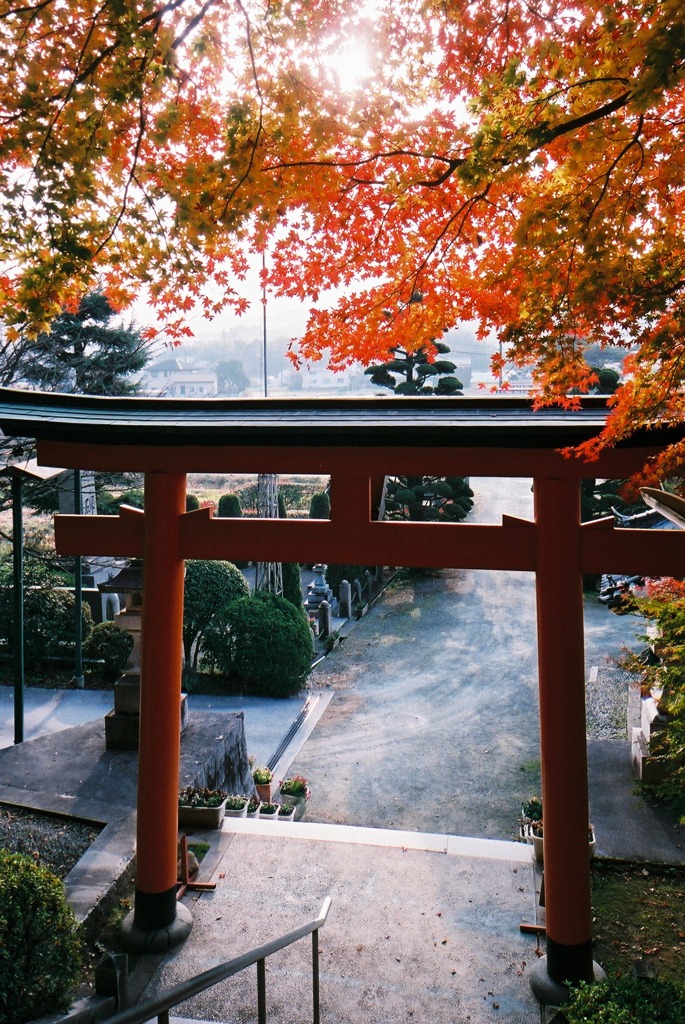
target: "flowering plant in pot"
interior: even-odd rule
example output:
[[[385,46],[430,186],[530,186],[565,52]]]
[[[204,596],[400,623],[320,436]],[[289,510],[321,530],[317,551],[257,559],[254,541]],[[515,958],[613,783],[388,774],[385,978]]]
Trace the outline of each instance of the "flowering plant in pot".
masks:
[[[247,806],[246,817],[251,818],[258,818],[261,806],[261,802],[258,798],[250,799]]]
[[[246,796],[238,795],[229,795],[226,802],[225,813],[225,817],[239,817],[244,818],[247,814],[249,800]]]
[[[179,825],[190,826],[198,828],[218,828],[223,820],[228,793],[220,789],[212,789],[208,787],[197,787],[189,786],[183,788],[179,791],[178,814]]]
[[[260,798],[263,802],[270,802],[273,794],[274,784],[273,772],[266,766],[254,767],[252,773],[253,781],[258,794]]]
[[[310,798],[311,792],[305,777],[301,775],[296,775],[283,780],[280,784],[279,788],[281,796],[286,797],[288,803],[294,805],[294,816],[297,820],[301,819],[304,814],[307,800]]]
[[[296,775],[283,780],[280,784],[280,791],[282,795],[290,797],[309,799],[310,794],[310,790],[307,784],[307,780],[304,776]]]
[[[284,803],[279,805],[278,814],[278,819],[281,821],[293,821],[295,814],[295,806],[289,803]]]
[[[279,804],[271,802],[263,802],[259,810],[259,817],[274,820],[278,819]]]

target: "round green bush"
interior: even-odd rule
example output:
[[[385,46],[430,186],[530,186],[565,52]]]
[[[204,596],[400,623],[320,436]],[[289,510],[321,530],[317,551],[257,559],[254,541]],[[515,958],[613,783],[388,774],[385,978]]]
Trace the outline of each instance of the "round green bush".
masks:
[[[28,856],[0,850],[0,1019],[6,1024],[22,1024],[50,1012],[64,1008],[66,995],[79,979],[81,970],[81,946],[73,913],[65,898],[62,882]]]
[[[685,1019],[685,989],[665,979],[638,979],[630,977],[619,977],[592,984],[582,983],[572,990],[569,1004],[562,1009],[568,1024],[681,1024]]]
[[[331,510],[329,493],[325,492],[315,492],[312,496],[310,503],[309,518],[314,519],[329,519]]]
[[[113,622],[106,621],[95,625],[90,635],[83,644],[83,651],[87,658],[104,661],[104,673],[109,677],[118,678],[123,672],[134,645],[134,640],[131,634]]]
[[[286,697],[296,694],[304,685],[310,672],[313,649],[312,634],[305,615],[287,600],[269,593],[257,591],[254,595],[238,599],[230,604],[222,615],[215,618],[206,632],[202,642],[202,649],[219,672],[229,675],[245,692],[261,696]]]
[[[186,511],[194,511],[199,510],[200,506],[200,502],[196,495],[190,494],[186,494],[185,505]]]
[[[189,560],[186,565],[184,593],[183,636],[184,660],[187,668],[197,669],[199,651],[204,633],[215,615],[232,601],[249,593],[249,588],[240,570],[231,562],[215,560]]]
[[[229,492],[221,495],[219,499],[217,511],[217,516],[222,517],[235,518],[242,517],[242,507],[239,495],[233,492]]]

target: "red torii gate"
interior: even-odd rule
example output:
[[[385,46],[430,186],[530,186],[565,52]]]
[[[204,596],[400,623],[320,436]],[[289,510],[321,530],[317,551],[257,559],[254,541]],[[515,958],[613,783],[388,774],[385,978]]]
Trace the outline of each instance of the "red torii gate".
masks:
[[[180,743],[181,645],[184,559],[222,558],[522,570],[536,573],[542,786],[544,821],[547,954],[537,967],[531,984],[542,1001],[555,1002],[560,984],[593,978],[590,880],[587,847],[588,812],[582,574],[606,572],[685,576],[685,532],[613,529],[610,519],[581,525],[579,480],[587,477],[625,478],[683,431],[649,431],[591,464],[563,457],[557,450],[598,433],[607,414],[602,403],[588,401],[577,414],[548,409],[534,414],[526,399],[384,399],[336,401],[183,401],[56,396],[0,389],[0,424],[9,435],[38,437],[38,458],[43,464],[102,471],[139,471],[145,473],[145,511],[122,508],[119,517],[56,516],[56,545],[60,554],[113,555],[144,558],[144,578],[135,910],[126,926],[129,944],[140,950],[162,949],[185,939],[192,925],[189,912],[176,901],[177,798]],[[375,515],[385,474],[532,477],[535,503],[534,523],[503,516],[502,525],[378,522]],[[207,510],[185,512],[186,472],[322,473],[331,476],[331,520],[211,519]]]

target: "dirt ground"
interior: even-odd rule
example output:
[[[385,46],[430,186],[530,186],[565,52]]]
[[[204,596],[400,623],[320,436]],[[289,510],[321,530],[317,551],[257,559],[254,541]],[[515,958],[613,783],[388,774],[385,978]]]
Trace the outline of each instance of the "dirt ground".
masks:
[[[506,839],[515,837],[520,800],[539,791],[539,746],[534,579],[528,573],[443,570],[438,575],[397,580],[343,642],[314,672],[312,685],[335,688],[335,697],[290,770],[307,776],[313,789],[306,816],[309,820]],[[586,602],[586,670],[618,654],[623,643],[634,645],[639,619],[615,616],[589,597]],[[528,481],[508,481],[504,496],[494,480],[471,481],[476,495],[476,521],[495,522],[502,510],[518,516],[530,514],[530,486]]]

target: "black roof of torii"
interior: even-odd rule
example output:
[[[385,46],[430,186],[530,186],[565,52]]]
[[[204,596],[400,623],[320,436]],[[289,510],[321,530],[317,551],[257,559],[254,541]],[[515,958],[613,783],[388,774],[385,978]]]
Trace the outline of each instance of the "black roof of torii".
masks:
[[[373,446],[400,447],[404,446],[467,447],[556,448],[575,445],[597,434],[606,422],[607,408],[604,398],[583,399],[579,410],[570,411],[555,407],[534,411],[532,400],[499,396],[467,397],[414,397],[242,399],[184,399],[86,396],[0,388],[0,424],[6,434],[60,441],[117,445],[240,445]],[[639,431],[621,447],[660,447],[685,434],[685,426],[680,430],[660,427]]]

